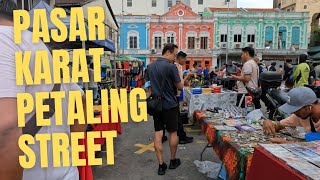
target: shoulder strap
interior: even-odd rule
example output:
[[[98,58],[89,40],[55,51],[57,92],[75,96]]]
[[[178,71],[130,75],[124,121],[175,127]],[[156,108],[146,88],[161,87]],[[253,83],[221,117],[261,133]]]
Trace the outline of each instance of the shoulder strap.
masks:
[[[256,66],[257,72],[258,83],[257,85],[258,89],[260,87],[259,76],[260,78],[259,70],[259,66],[258,65]],[[247,84],[242,81],[241,81],[244,85],[247,89]],[[252,80],[252,77],[251,78]],[[253,82],[254,82],[254,81],[253,80]]]
[[[162,75],[162,73],[158,71],[158,69],[155,63],[155,68],[158,74],[160,74],[161,77],[162,76],[162,82],[161,83],[160,90],[160,94],[161,98],[163,95],[163,91],[165,82],[167,78],[167,76],[163,76]]]
[[[39,132],[42,127],[43,126],[37,126],[36,123],[36,112],[26,124],[24,128],[22,128],[23,135],[24,134],[29,134],[33,136],[33,137]],[[55,113],[55,105],[53,97],[48,99],[44,100],[43,104],[45,105],[49,105],[50,108],[49,111],[44,113],[44,117],[48,119],[52,117]],[[55,84],[52,90],[52,92],[56,91],[60,91],[61,85],[62,84]]]
[[[309,119],[310,120],[311,132],[317,132],[313,123],[313,120],[311,116]]]

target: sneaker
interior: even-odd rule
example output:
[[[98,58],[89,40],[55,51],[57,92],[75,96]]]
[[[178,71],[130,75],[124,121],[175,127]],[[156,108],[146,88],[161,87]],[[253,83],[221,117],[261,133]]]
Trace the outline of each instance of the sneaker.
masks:
[[[168,140],[167,136],[163,136],[162,139],[162,143],[163,143]]]
[[[176,169],[179,165],[180,167],[181,163],[180,159],[177,159],[177,158],[173,160],[170,160],[170,164],[169,169]]]
[[[186,137],[187,140],[192,140],[192,142],[194,138],[192,137]]]
[[[183,144],[192,143],[193,141],[193,137],[187,137],[180,140],[179,138],[179,144]]]
[[[165,172],[167,168],[167,166],[164,162],[162,165],[159,165],[158,174],[159,175],[165,175]]]

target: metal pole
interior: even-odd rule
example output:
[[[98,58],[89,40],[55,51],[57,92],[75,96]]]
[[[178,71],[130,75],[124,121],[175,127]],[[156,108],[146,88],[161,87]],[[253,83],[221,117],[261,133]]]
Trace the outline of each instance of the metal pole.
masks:
[[[124,36],[124,4],[123,0],[122,1],[122,21],[121,25],[122,29],[122,36]],[[124,37],[122,37],[122,44],[123,46],[122,51],[122,55],[124,55],[124,47],[125,49],[124,41]]]
[[[226,62],[225,62],[227,65],[228,61],[228,55],[229,41],[229,3],[231,3],[227,0],[226,3],[228,4],[228,8],[227,23],[227,39],[226,54]]]
[[[88,85],[89,83],[88,82],[84,82],[82,77],[82,82],[85,89],[86,90],[88,90]],[[86,49],[86,45],[85,42],[87,41],[82,41],[82,48],[85,49]]]

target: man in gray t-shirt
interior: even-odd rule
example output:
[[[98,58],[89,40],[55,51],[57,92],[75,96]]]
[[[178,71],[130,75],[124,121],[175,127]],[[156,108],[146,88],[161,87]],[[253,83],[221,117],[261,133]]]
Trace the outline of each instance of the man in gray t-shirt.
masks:
[[[163,108],[162,112],[158,114],[153,116],[154,121],[155,137],[154,144],[157,157],[159,162],[158,175],[164,175],[167,168],[167,165],[164,163],[162,155],[162,144],[163,130],[165,129],[169,132],[169,137],[171,154],[170,169],[175,169],[181,164],[180,159],[175,158],[177,149],[178,141],[177,131],[178,127],[178,122],[179,106],[177,98],[176,99],[177,90],[181,90],[183,87],[183,80],[181,76],[178,72],[177,66],[173,63],[175,60],[178,53],[178,47],[173,44],[167,44],[164,48],[162,53],[162,57],[158,58],[156,61],[149,65],[146,76],[146,80],[150,81],[151,89],[151,93],[162,97],[162,104]]]
[[[244,62],[243,67],[241,72],[241,76],[237,76],[233,75],[232,76],[231,78],[237,80],[237,86],[239,95],[238,102],[243,93],[249,95],[249,93],[246,87],[246,86],[251,89],[257,89],[259,86],[258,82],[259,74],[259,68],[255,61],[253,60],[255,53],[254,49],[250,47],[246,47],[242,49],[241,59]],[[256,109],[260,109],[261,107],[260,103],[260,99],[256,98],[253,98],[253,102],[255,106]],[[244,107],[244,103],[242,103],[241,106]]]

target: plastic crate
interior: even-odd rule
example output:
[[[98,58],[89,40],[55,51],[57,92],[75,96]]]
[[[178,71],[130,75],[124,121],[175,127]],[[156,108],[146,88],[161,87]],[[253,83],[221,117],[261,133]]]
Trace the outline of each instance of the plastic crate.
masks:
[[[320,133],[307,133],[305,136],[307,142],[313,141],[320,140]]]
[[[192,88],[191,90],[192,94],[202,94],[202,89],[200,88]]]
[[[137,81],[133,80],[132,83],[130,80],[128,84],[130,85],[128,86],[135,87],[137,86]]]

